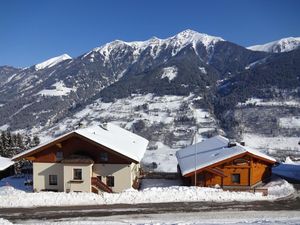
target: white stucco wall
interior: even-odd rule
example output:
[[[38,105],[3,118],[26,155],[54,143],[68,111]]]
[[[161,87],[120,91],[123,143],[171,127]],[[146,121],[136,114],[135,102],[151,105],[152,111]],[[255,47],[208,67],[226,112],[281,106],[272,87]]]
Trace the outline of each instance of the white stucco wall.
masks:
[[[133,169],[136,164],[132,163],[133,164],[94,164],[93,167],[93,175],[94,177],[101,176],[102,178],[102,183],[103,181],[106,185],[106,176],[114,176],[114,187],[110,188],[115,192],[120,192],[124,190],[132,187],[135,170]]]
[[[51,190],[64,191],[64,184],[63,169],[63,165],[58,163],[33,163],[33,187],[34,191]],[[57,185],[49,185],[49,175],[57,175]]]
[[[91,186],[92,168],[92,164],[89,165],[85,164],[63,164],[64,182],[64,191],[68,192],[69,191],[87,192],[91,192]],[[80,181],[75,181],[73,178],[73,169],[82,169],[82,180]]]
[[[120,192],[126,189],[131,188],[135,179],[139,172],[140,165],[135,163],[129,164],[97,164],[93,165],[81,164],[72,164],[50,163],[33,163],[33,187],[35,191],[49,190],[66,191],[70,191],[91,192],[91,177],[102,176],[102,182],[106,183],[106,176],[114,176],[114,187],[111,187],[114,192]],[[82,169],[82,181],[73,181],[73,170],[74,168]],[[58,185],[49,185],[49,175],[57,175]]]

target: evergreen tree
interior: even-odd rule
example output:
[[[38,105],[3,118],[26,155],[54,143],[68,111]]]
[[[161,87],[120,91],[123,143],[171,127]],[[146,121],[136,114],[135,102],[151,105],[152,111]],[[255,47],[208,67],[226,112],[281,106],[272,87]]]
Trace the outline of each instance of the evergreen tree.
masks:
[[[31,142],[31,147],[34,147],[39,145],[40,144],[40,140],[38,136],[34,136]]]

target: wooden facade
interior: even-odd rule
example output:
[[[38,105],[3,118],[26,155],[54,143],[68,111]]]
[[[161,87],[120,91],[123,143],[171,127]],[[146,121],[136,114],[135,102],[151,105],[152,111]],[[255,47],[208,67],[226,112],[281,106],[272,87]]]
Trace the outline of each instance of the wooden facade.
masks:
[[[209,187],[219,185],[222,187],[253,187],[263,181],[270,177],[271,173],[271,166],[275,163],[266,159],[258,157],[248,153],[244,153],[235,157],[230,158],[201,169],[195,172],[192,172],[184,176],[187,181],[192,185],[202,186]]]
[[[75,133],[76,134],[71,134],[63,138],[49,144],[27,155],[23,156],[25,158],[33,162],[42,163],[53,163],[60,162],[60,158],[57,158],[58,154],[62,154],[61,157],[62,158],[65,159],[75,154],[80,155],[88,156],[93,160],[96,165],[96,163],[107,164],[130,164],[133,160],[110,149],[106,147],[92,141]],[[106,154],[108,160],[105,160],[101,157],[101,153]]]

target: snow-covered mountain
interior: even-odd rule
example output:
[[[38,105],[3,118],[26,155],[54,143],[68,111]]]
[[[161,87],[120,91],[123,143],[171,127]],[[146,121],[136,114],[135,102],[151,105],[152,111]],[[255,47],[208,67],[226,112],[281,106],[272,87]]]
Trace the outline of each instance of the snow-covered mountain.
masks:
[[[289,38],[284,38],[279,40],[264,44],[260,45],[256,45],[248,47],[248,49],[255,51],[262,51],[266,52],[275,53],[286,52],[291,51],[297,48],[299,48],[300,44],[300,37],[287,37]]]
[[[98,47],[78,57],[72,58],[66,55],[59,56],[33,66],[21,69],[4,66],[0,68],[0,129],[7,129],[24,133],[39,135],[42,140],[52,136],[56,136],[82,125],[86,126],[90,124],[112,121],[149,139],[150,143],[144,163],[151,166],[153,162],[157,163],[157,168],[162,169],[159,163],[165,160],[175,160],[174,153],[177,149],[191,144],[195,139],[199,140],[224,131],[231,137],[241,138],[245,132],[249,138],[253,132],[265,137],[266,141],[272,132],[275,136],[275,128],[281,131],[276,134],[291,137],[300,134],[300,127],[293,127],[293,131],[288,130],[286,125],[279,126],[278,117],[287,122],[283,112],[297,120],[300,76],[300,50],[277,54],[250,50],[220,38],[188,30],[166,39],[153,38],[143,41],[128,42],[117,40]],[[287,109],[277,105],[271,109],[264,105],[255,106],[248,104],[242,108],[247,115],[240,117],[241,104],[252,98],[269,101],[293,100],[297,103]],[[243,108],[248,106],[249,110]]]
[[[41,63],[35,65],[35,69],[38,70],[39,70],[52,67],[57,64],[63,61],[70,59],[72,59],[69,55],[65,54],[55,57],[49,59]]]
[[[117,40],[96,48],[84,55],[84,57],[88,57],[93,58],[95,51],[99,53],[104,57],[104,61],[107,62],[111,57],[112,53],[118,49],[126,48],[130,47],[133,52],[133,57],[136,61],[138,57],[142,55],[145,50],[149,51],[151,56],[155,58],[164,50],[168,49],[172,49],[171,55],[174,56],[181,50],[186,46],[191,45],[197,54],[197,44],[203,45],[207,51],[211,51],[215,44],[220,41],[224,41],[221,37],[216,37],[201,33],[191,30],[186,30],[176,35],[165,39],[161,39],[154,37],[148,40],[144,41],[124,42],[126,41]]]

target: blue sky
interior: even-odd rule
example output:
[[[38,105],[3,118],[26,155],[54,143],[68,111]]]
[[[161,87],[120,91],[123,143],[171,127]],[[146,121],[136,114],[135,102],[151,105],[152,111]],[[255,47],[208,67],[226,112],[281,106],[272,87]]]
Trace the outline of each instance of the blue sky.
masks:
[[[77,57],[93,48],[116,39],[128,41],[139,40],[144,40],[154,36],[161,38],[166,38],[186,29],[190,29],[200,32],[221,37],[229,41],[245,46],[260,44],[290,36],[300,36],[300,0],[209,0],[205,1],[197,0],[110,0],[0,0],[0,65],[10,65],[18,67],[30,66],[52,57],[66,53],[73,57]]]

